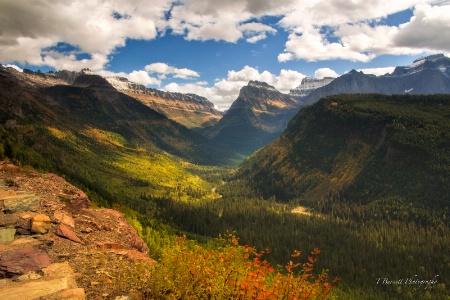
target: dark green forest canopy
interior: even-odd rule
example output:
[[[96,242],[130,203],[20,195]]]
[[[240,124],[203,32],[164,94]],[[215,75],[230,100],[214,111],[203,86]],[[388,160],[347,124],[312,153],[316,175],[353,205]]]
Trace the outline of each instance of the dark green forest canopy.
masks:
[[[254,188],[264,197],[268,198],[273,196],[282,201],[301,199],[315,204],[326,199],[335,197],[361,203],[369,203],[377,200],[394,197],[406,202],[431,207],[445,207],[449,205],[450,144],[450,96],[446,95],[418,96],[406,95],[399,96],[369,95],[341,95],[328,97],[313,105],[302,109],[293,119],[281,137],[256,153],[245,161],[235,178],[249,180]]]

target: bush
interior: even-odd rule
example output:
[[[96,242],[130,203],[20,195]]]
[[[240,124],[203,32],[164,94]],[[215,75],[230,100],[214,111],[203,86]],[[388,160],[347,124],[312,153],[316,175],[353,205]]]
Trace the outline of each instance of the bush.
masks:
[[[120,285],[134,291],[137,298],[146,299],[330,299],[333,286],[329,283],[327,273],[321,272],[318,276],[313,275],[313,266],[320,251],[316,248],[308,258],[307,262],[302,264],[290,261],[286,267],[286,273],[277,272],[263,257],[269,253],[268,249],[258,253],[254,248],[247,246],[238,246],[237,240],[233,235],[229,235],[226,241],[222,239],[223,245],[215,250],[208,250],[193,242],[180,237],[175,245],[167,248],[163,254],[159,263],[143,265],[134,265],[133,270],[127,269],[128,273],[115,277],[121,280]],[[299,256],[300,252],[296,251],[293,256],[294,260]],[[297,271],[299,266],[303,266],[301,270]]]

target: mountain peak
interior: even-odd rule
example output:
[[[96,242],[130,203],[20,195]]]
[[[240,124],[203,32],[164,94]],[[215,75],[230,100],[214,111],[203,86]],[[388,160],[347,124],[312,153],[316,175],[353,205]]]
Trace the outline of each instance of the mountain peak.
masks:
[[[444,54],[440,53],[441,54],[436,54],[423,57],[417,58],[419,59],[414,60],[413,64],[416,63],[427,61],[437,61],[442,59],[446,59],[447,58]]]
[[[347,73],[348,74],[352,74],[350,75],[357,74],[362,74],[364,73],[360,71],[359,73],[357,70],[353,69],[352,70]]]
[[[321,87],[326,85],[333,81],[336,78],[330,77],[325,77],[322,79],[310,77],[304,77],[300,85],[294,89],[290,90],[290,95],[296,97],[304,97],[308,95],[314,90]]]
[[[275,90],[275,88],[274,87],[270,85],[265,82],[259,81],[255,81],[251,80],[250,82],[249,80],[248,86],[260,88],[263,88],[271,90]]]
[[[104,78],[100,75],[88,74],[84,73],[86,74],[79,75],[75,80],[72,85],[80,87],[95,87],[100,88],[113,89],[115,90],[113,86]]]
[[[416,59],[411,65],[407,66],[396,67],[394,71],[391,75],[395,76],[399,76],[416,73],[425,70],[437,70],[441,72],[450,78],[450,59],[443,54],[436,54]]]

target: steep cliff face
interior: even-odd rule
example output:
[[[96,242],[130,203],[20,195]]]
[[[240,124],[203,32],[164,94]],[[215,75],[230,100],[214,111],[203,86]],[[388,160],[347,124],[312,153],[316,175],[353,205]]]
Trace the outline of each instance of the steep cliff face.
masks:
[[[303,98],[304,104],[311,104],[326,96],[341,94],[350,94],[361,93],[365,94],[376,93],[389,95],[396,94],[446,94],[450,93],[450,59],[442,54],[438,54],[418,59],[412,65],[401,67],[397,67],[393,73],[381,76],[367,75],[362,72],[354,70],[337,78],[330,83],[314,90],[308,95]]]
[[[0,280],[0,294],[7,299],[34,299],[40,297],[47,299],[84,299],[97,299],[114,291],[114,283],[108,275],[118,268],[137,260],[148,262],[153,262],[148,256],[148,247],[120,212],[109,209],[92,209],[88,197],[80,190],[68,183],[62,178],[54,174],[40,174],[29,168],[23,169],[3,161],[0,164]]]
[[[264,82],[250,81],[249,84],[241,89],[239,96],[233,103],[222,119],[214,126],[205,130],[205,134],[216,141],[226,145],[235,150],[244,154],[249,154],[276,138],[286,127],[288,122],[297,111],[300,103],[292,97],[281,93],[271,86]]]
[[[291,90],[289,94],[290,95],[294,97],[298,97],[300,98],[308,96],[311,92],[332,82],[335,78],[330,77],[326,77],[322,79],[315,78],[309,77],[305,77],[304,79],[303,77],[301,84],[296,88]]]
[[[108,82],[118,90],[140,101],[151,108],[159,112],[169,118],[189,128],[199,128],[213,125],[222,117],[223,113],[214,108],[214,104],[205,98],[195,94],[187,94],[167,92],[146,87],[142,85],[130,81],[126,78],[120,77],[107,77]]]

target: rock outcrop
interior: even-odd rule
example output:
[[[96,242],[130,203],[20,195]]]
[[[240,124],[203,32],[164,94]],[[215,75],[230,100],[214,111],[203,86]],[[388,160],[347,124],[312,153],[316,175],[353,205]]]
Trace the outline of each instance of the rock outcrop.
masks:
[[[138,261],[153,262],[148,256],[148,247],[120,212],[110,209],[91,209],[88,197],[83,192],[69,184],[62,178],[54,174],[40,174],[31,169],[18,168],[7,162],[0,162],[0,294],[2,299],[73,299],[114,299],[114,282],[108,273],[117,268],[116,261],[121,265]]]

